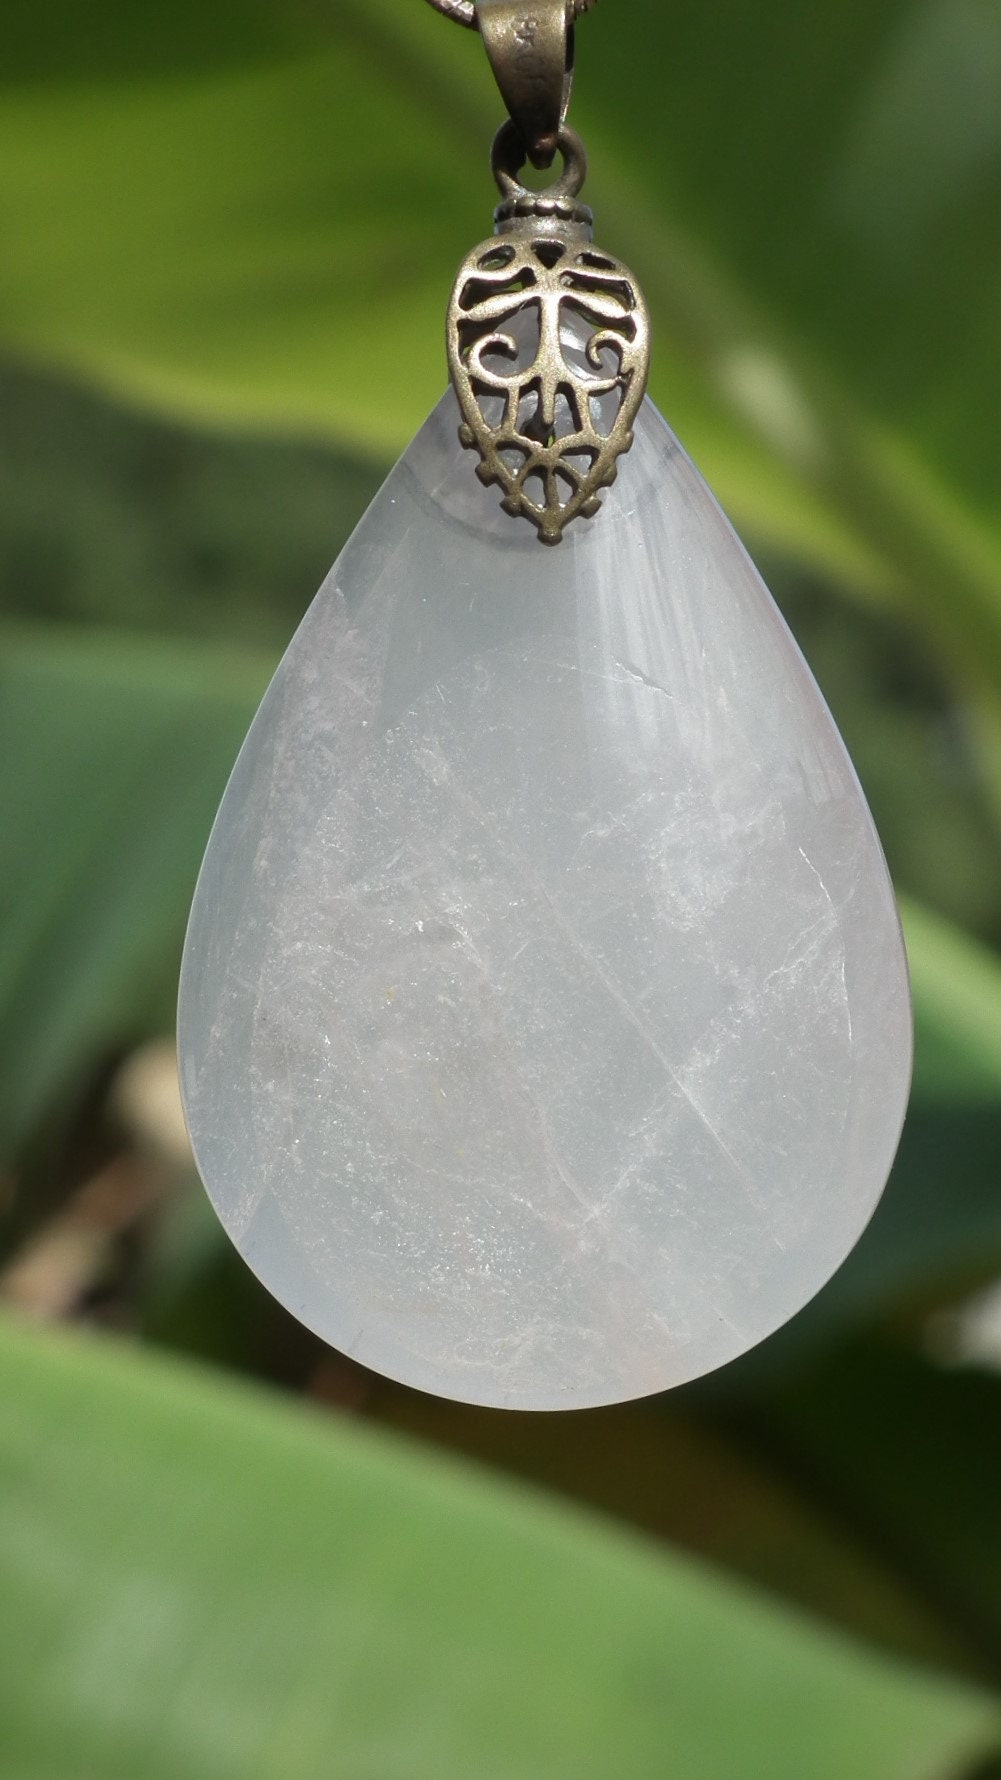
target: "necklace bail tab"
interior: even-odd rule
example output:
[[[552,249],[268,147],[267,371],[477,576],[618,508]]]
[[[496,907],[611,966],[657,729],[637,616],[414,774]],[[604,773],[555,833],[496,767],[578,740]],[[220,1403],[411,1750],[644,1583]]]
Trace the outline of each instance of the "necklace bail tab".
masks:
[[[477,0],[476,19],[494,75],[513,123],[522,138],[532,165],[543,170],[553,164],[560,128],[566,114],[572,82],[574,50],[573,9],[570,0]]]

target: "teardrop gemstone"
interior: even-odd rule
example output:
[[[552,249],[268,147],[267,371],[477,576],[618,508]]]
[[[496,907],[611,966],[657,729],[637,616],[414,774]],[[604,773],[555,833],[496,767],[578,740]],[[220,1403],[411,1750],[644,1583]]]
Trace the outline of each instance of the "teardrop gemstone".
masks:
[[[911,1023],[906,967],[893,896],[874,827],[841,739],[793,639],[733,530],[653,405],[643,403],[630,453],[594,522],[579,521],[548,551],[472,477],[448,391],[387,480],[303,620],[254,721],[218,813],[198,885],[184,955],[179,1024],[183,1097],[198,1163],[223,1224],[251,1267],[286,1306],[329,1343],[407,1384],[474,1403],[540,1410],[595,1405],[658,1391],[722,1365],[776,1329],[818,1290],[857,1239],[880,1194],[895,1151],[908,1091]]]

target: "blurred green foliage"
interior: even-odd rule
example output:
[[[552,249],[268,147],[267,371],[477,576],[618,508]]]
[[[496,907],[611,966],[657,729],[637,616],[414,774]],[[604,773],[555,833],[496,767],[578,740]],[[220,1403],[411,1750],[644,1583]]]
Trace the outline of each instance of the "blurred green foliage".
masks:
[[[4,1460],[9,1504],[0,1541],[12,1583],[7,1609],[22,1631],[2,1681],[9,1764],[19,1774],[98,1773],[110,1780],[290,1776],[378,1780],[384,1775],[601,1780],[614,1773],[694,1775],[721,1780],[743,1770],[741,1750],[767,1746],[772,1780],[800,1780],[806,1747],[814,1780],[884,1780],[889,1772],[935,1772],[977,1748],[995,1718],[990,1702],[968,1689],[907,1673],[703,1574],[679,1557],[651,1559],[634,1541],[395,1444],[312,1423],[247,1394],[184,1376],[159,1362],[97,1351],[87,1342],[53,1344],[9,1330],[0,1368],[8,1415]],[[72,1567],[77,1591],[69,1602],[59,1584],[59,1569]],[[23,1553],[48,1552],[48,1569],[23,1568]]]
[[[1001,1743],[1000,1380],[943,1363],[928,1340],[970,1291],[1001,1273],[1001,350],[1001,14],[994,0],[830,0],[816,8],[726,0],[710,9],[607,0],[581,24],[575,118],[589,142],[599,238],[637,268],[655,312],[654,395],[755,548],[843,726],[905,897],[919,1032],[914,1107],[887,1196],[852,1261],[806,1313],[738,1365],[666,1399],[589,1417],[503,1417],[433,1402],[339,1364],[267,1299],[230,1252],[192,1182],[143,1198],[152,1166],[108,1106],[117,1061],[171,1025],[177,959],[197,861],[232,757],[287,634],[385,469],[441,390],[443,305],[455,263],[488,226],[486,149],[499,107],[478,42],[413,0],[204,0],[163,10],[45,0],[7,20],[0,133],[5,252],[0,269],[0,738],[5,768],[0,793],[0,1147],[10,1190],[1,1285],[87,1228],[96,1259],[68,1308],[144,1338],[129,1350],[2,1325],[0,1621],[13,1654],[1,1681],[0,1767],[24,1780],[170,1775],[555,1776],[708,1780],[956,1780]],[[344,1407],[599,1506],[649,1535],[645,1543],[345,1424]],[[263,1401],[262,1379],[341,1405],[338,1418]],[[134,1209],[111,1216],[108,1193],[124,1167]],[[220,1376],[199,1381],[177,1354],[214,1364]]]

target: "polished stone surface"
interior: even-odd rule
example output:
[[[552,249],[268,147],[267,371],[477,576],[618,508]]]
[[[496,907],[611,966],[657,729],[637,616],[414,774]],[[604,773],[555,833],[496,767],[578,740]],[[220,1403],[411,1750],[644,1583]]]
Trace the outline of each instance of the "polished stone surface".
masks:
[[[393,472],[311,606],[269,690],[232,775],[200,876],[185,953],[180,1016],[183,1097],[199,1165],[221,1219],[253,1270],[294,1313],[332,1344],[408,1384],[473,1402],[543,1409],[597,1404],[659,1390],[719,1366],[773,1331],[817,1291],[857,1239],[881,1191],[896,1145],[910,1078],[910,1004],[898,920],[878,841],[847,755],[807,668],[741,544],[654,407],[643,405],[633,448],[594,522],[577,522],[554,550],[503,514],[456,441],[456,402],[448,392]]]

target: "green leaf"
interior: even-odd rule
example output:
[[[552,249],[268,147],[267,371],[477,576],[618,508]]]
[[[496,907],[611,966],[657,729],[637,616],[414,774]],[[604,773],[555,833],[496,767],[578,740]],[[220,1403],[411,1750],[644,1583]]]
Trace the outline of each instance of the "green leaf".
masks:
[[[681,13],[654,0],[635,0],[627,13],[601,8],[581,26],[579,118],[593,150],[592,188],[604,238],[631,259],[651,294],[657,329],[653,390],[737,517],[763,537],[916,614],[954,668],[985,693],[1001,678],[1001,528],[996,485],[998,243],[992,227],[1001,163],[995,91],[1001,24],[987,0],[857,0],[822,11],[741,0]],[[413,0],[336,0],[323,14],[217,0],[144,26],[117,0],[99,0],[85,31],[51,0],[19,28],[0,128],[7,250],[0,276],[0,334],[10,345],[189,411],[322,431],[382,454],[400,448],[443,383],[440,314],[454,264],[487,229],[491,199],[483,159],[498,101],[476,41]],[[115,46],[102,62],[94,40]]]
[[[7,1653],[0,1682],[7,1764],[20,1780],[106,1780],[209,1779],[386,1780],[493,1780],[598,1780],[663,1779],[896,1780],[952,1775],[999,1735],[999,1708],[984,1696],[884,1660],[726,1583],[697,1566],[408,1449],[90,1338],[45,1337],[8,1325],[0,1343],[0,1454],[5,1510],[0,1527],[0,1606]]]
[[[269,676],[271,660],[233,650],[207,652],[173,643],[26,627],[0,640],[0,752],[5,762],[0,808],[4,844],[0,897],[6,912],[0,943],[0,1141],[8,1158],[82,1070],[142,1035],[172,1025],[177,963],[198,863],[230,766]]]

